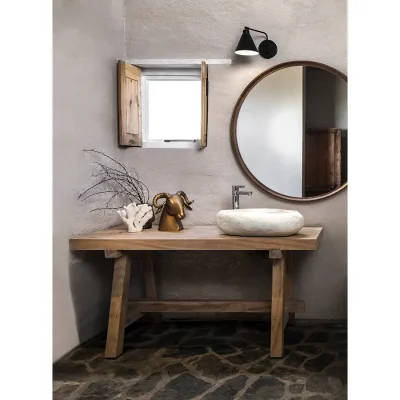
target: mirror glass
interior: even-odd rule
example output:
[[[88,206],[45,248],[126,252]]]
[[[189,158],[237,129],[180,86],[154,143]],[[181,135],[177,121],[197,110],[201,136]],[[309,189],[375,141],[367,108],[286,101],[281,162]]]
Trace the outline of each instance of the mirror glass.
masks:
[[[265,190],[281,197],[304,199],[325,195],[331,192],[335,192],[347,182],[347,82],[336,72],[309,65],[298,65],[287,67],[265,75],[253,86],[249,85],[239,100],[234,113],[233,146],[241,165],[250,178]]]

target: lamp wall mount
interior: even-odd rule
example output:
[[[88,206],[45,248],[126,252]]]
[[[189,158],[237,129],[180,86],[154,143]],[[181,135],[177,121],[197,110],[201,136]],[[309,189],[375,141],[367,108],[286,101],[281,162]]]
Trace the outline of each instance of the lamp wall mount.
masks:
[[[263,31],[258,30],[245,26],[241,37],[235,51],[236,54],[241,55],[250,56],[259,54],[262,57],[266,59],[271,59],[277,54],[278,50],[276,43],[269,39],[267,33]],[[259,44],[258,51],[251,36],[250,31],[261,33],[265,35],[266,39]]]

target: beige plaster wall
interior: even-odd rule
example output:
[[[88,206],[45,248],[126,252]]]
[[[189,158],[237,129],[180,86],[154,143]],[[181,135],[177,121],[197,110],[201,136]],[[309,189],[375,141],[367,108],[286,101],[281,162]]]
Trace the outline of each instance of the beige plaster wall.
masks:
[[[77,195],[89,181],[92,170],[89,157],[83,156],[82,149],[94,147],[122,157],[124,151],[117,149],[116,136],[117,119],[116,76],[116,60],[123,57],[124,47],[123,20],[124,5],[123,0],[55,0],[54,5],[54,33],[53,116],[54,120],[53,159],[53,352],[54,361],[84,340],[104,329],[107,319],[111,278],[111,266],[102,266],[103,258],[92,254],[69,254],[68,239],[71,235],[107,226],[117,220],[107,219],[101,214],[89,213],[90,207],[77,201]]]
[[[232,110],[243,89],[257,74],[278,63],[294,60],[310,60],[328,64],[346,73],[347,62],[346,23],[346,0],[340,0],[242,1],[193,0],[183,1],[144,2],[139,0],[127,0],[126,5],[125,34],[126,56],[130,58],[234,58],[231,66],[209,66],[209,135],[208,146],[205,150],[126,149],[126,161],[138,170],[152,192],[184,190],[195,202],[185,221],[186,225],[199,224],[214,224],[217,210],[231,207],[231,184],[245,184],[254,194],[241,200],[241,207],[276,207],[299,210],[304,216],[308,225],[322,225],[325,233],[318,252],[301,253],[296,256],[296,295],[307,301],[307,312],[301,315],[306,318],[345,318],[347,309],[347,194],[346,190],[327,200],[307,203],[294,203],[276,199],[258,190],[247,178],[236,163],[230,146],[229,127]],[[271,270],[269,262],[262,254],[241,252],[205,252],[201,253],[163,253],[159,260],[159,274],[162,296],[178,298],[194,297],[262,299],[268,296]],[[265,60],[259,57],[235,58],[233,53],[244,25],[266,31],[279,47],[278,55],[273,60]],[[262,37],[254,34],[255,43],[259,43]]]
[[[289,203],[267,196],[251,184],[236,163],[230,147],[229,134],[230,117],[237,98],[250,80],[263,70],[283,61],[305,59],[324,62],[346,73],[346,4],[345,0],[261,1],[173,0],[157,1],[118,0],[54,0],[54,199],[53,336],[54,360],[58,358],[73,347],[106,327],[111,279],[111,263],[103,261],[102,254],[69,254],[68,236],[117,224],[115,216],[88,212],[93,204],[83,204],[77,200],[77,195],[89,182],[92,169],[89,158],[82,154],[82,148],[94,148],[105,151],[136,168],[152,192],[185,190],[196,202],[185,224],[214,224],[217,210],[231,207],[230,190],[232,184],[244,184],[255,193],[252,197],[242,199],[242,207],[280,207],[299,210],[306,218],[307,224],[324,226],[324,236],[319,251],[297,255],[296,294],[307,301],[307,312],[302,316],[313,318],[346,318],[347,260],[347,195],[346,190],[327,200],[306,204]],[[205,150],[119,149],[117,143],[116,61],[126,56],[132,58],[230,58],[245,24],[266,31],[279,47],[279,54],[269,62],[258,57],[234,62],[232,66],[210,66],[209,127],[209,144]],[[270,265],[264,254],[243,252],[172,253],[160,253],[158,277],[161,283],[161,295],[165,297],[264,298],[270,285]],[[140,296],[139,268],[133,275],[132,288],[133,295]],[[256,43],[262,38],[255,36]]]

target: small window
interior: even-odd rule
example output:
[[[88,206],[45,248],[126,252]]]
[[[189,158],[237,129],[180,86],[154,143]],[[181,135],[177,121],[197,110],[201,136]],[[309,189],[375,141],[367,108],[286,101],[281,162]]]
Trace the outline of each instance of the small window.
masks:
[[[141,68],[119,60],[118,65],[118,125],[119,145],[124,146],[145,147],[180,148],[205,148],[207,144],[208,94],[208,71],[206,62],[202,62],[200,68]]]
[[[201,140],[201,89],[202,91],[200,70],[194,69],[187,70],[179,69],[148,70],[142,70],[142,126],[143,147],[192,147]]]

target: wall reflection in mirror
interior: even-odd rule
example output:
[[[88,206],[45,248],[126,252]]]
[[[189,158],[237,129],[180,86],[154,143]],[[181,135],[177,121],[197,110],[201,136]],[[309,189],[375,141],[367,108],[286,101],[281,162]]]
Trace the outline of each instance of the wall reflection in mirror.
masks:
[[[237,119],[236,129],[233,130],[233,144],[242,166],[251,179],[267,190],[284,197],[307,198],[324,195],[341,187],[347,182],[347,82],[335,73],[313,66],[289,66],[265,76],[249,90],[239,110],[235,110]]]

